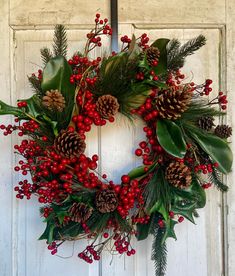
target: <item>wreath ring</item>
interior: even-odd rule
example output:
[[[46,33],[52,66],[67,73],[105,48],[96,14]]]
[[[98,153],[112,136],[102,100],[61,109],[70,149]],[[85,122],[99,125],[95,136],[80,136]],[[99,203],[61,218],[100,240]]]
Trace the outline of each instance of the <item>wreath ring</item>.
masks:
[[[0,101],[0,115],[10,114],[15,116],[15,125],[0,126],[6,136],[18,130],[18,136],[28,136],[13,148],[24,157],[14,169],[25,177],[30,172],[33,181],[25,179],[15,187],[16,197],[30,199],[33,194],[43,206],[40,210],[47,226],[40,239],[46,239],[51,254],[56,254],[59,246],[67,240],[90,239],[90,244],[77,256],[89,263],[100,259],[101,251],[111,243],[110,251],[130,256],[136,253],[131,244],[131,236],[136,236],[138,240],[143,240],[150,234],[154,234],[153,258],[156,265],[156,275],[164,275],[166,267],[166,238],[176,238],[174,227],[186,218],[193,223],[197,213],[197,209],[205,206],[206,200],[205,190],[213,185],[225,192],[228,187],[222,183],[220,175],[229,173],[232,165],[232,154],[226,139],[232,135],[232,129],[228,125],[220,124],[215,126],[214,117],[223,115],[227,105],[227,97],[221,92],[212,100],[207,98],[212,90],[212,81],[208,79],[202,84],[186,83],[184,74],[180,70],[184,64],[185,58],[205,44],[205,38],[201,35],[181,45],[179,41],[160,38],[150,45],[148,36],[144,34],[138,38],[125,36],[121,37],[122,47],[120,53],[113,53],[106,57],[89,58],[89,54],[94,48],[102,46],[101,35],[113,35],[107,19],[102,20],[97,13],[95,20],[95,28],[88,33],[84,53],[76,52],[71,59],[67,60],[67,41],[65,28],[61,25],[55,26],[53,52],[47,48],[40,49],[44,68],[28,78],[35,93],[31,98],[18,101],[17,108]],[[135,155],[142,159],[143,165],[135,168],[121,177],[120,185],[108,180],[106,174],[100,175],[97,170],[99,156],[95,154],[91,157],[85,156],[86,140],[86,133],[91,130],[92,125],[101,126],[114,122],[116,113],[120,112],[133,121],[134,116],[140,118],[145,122],[144,130],[146,139],[139,142],[139,146],[135,151]]]

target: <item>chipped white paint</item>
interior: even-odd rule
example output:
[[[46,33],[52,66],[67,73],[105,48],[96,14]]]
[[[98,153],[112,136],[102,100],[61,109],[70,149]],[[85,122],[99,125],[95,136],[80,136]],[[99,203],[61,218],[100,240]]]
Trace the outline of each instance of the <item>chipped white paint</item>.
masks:
[[[116,257],[112,259],[108,253],[104,254],[101,263],[90,266],[77,259],[76,253],[85,246],[85,242],[78,242],[74,244],[64,245],[60,252],[64,256],[58,257],[52,257],[46,248],[44,242],[35,240],[42,233],[44,225],[40,221],[37,201],[28,203],[16,200],[12,191],[12,186],[17,182],[17,176],[11,172],[15,161],[11,155],[11,139],[1,137],[0,142],[1,153],[0,158],[0,174],[1,178],[0,195],[0,217],[2,222],[0,229],[0,276],[48,276],[52,275],[63,276],[67,275],[76,276],[154,276],[154,271],[151,259],[151,239],[134,244],[137,250],[136,256],[131,258]],[[235,48],[234,44],[235,30],[235,5],[234,1],[224,0],[209,0],[187,1],[183,0],[161,1],[127,1],[119,0],[120,9],[119,14],[121,23],[119,27],[119,34],[140,34],[146,31],[152,38],[159,37],[177,37],[183,42],[201,33],[207,37],[208,41],[206,46],[188,59],[185,69],[188,79],[192,78],[191,69],[194,73],[194,81],[203,82],[205,77],[214,79],[214,90],[227,89],[231,99],[228,121],[232,122],[232,113],[235,107],[235,96],[232,92],[235,86],[234,74],[235,64]],[[39,49],[43,46],[50,46],[52,34],[52,26],[56,23],[64,23],[71,29],[68,33],[71,44],[71,54],[76,49],[82,49],[85,36],[96,12],[100,12],[105,16],[109,17],[109,1],[70,1],[66,5],[64,0],[52,1],[45,0],[33,2],[29,0],[0,0],[0,56],[1,60],[0,73],[0,98],[8,102],[30,96],[31,91],[27,81],[27,75],[37,70],[40,64]],[[186,222],[176,226],[178,241],[169,240],[168,244],[169,252],[167,276],[181,275],[186,276],[235,276],[235,265],[232,261],[235,256],[235,204],[233,199],[235,195],[235,189],[232,185],[233,172],[229,178],[230,191],[224,201],[228,203],[229,212],[228,218],[224,212],[221,195],[215,190],[208,191],[208,200],[207,207],[200,212],[200,217],[196,222],[196,226]],[[139,162],[132,155],[142,133],[141,122],[136,122],[136,126],[131,125],[121,114],[113,125],[108,125],[99,130],[95,128],[90,132],[87,153],[101,153],[101,161],[102,171],[107,173],[110,178],[119,181],[120,175],[126,172]],[[225,246],[225,272],[223,266],[223,238],[227,233],[229,246]],[[223,217],[228,223],[228,228],[223,228]],[[11,120],[6,116],[3,121],[7,123]],[[72,255],[74,256],[67,259],[60,258]],[[224,55],[227,49],[228,54],[226,59]],[[235,128],[235,118],[232,124]],[[102,137],[98,141],[95,137]],[[9,27],[9,22],[14,31]]]

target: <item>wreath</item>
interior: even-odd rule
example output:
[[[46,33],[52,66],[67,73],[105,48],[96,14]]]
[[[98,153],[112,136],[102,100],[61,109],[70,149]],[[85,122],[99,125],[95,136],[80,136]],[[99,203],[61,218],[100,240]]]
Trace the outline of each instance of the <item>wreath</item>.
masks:
[[[205,44],[206,38],[201,35],[181,45],[177,39],[158,39],[150,45],[148,34],[143,34],[138,38],[125,36],[121,38],[122,48],[119,53],[114,52],[101,57],[91,58],[90,52],[97,47],[102,47],[101,36],[112,36],[112,31],[107,19],[102,20],[97,13],[95,20],[95,28],[88,33],[83,53],[77,52],[67,61],[67,42],[65,26],[59,25],[55,26],[53,50],[46,48],[40,49],[44,68],[28,78],[34,91],[33,97],[19,101],[15,107],[0,101],[0,115],[10,114],[15,116],[15,125],[0,126],[5,136],[17,131],[20,137],[27,136],[13,149],[23,158],[14,169],[25,177],[15,188],[16,197],[29,199],[35,194],[42,205],[40,211],[47,227],[39,239],[45,239],[52,255],[56,254],[59,246],[66,241],[85,239],[90,240],[83,252],[78,252],[78,257],[89,263],[99,260],[103,249],[130,256],[136,253],[131,244],[131,237],[135,236],[139,240],[146,239],[151,233],[154,237],[151,259],[155,261],[156,275],[164,275],[166,268],[166,241],[168,237],[176,238],[174,227],[185,218],[193,223],[198,214],[196,210],[206,205],[206,189],[214,185],[223,192],[228,188],[221,180],[221,176],[230,172],[232,164],[232,153],[226,140],[232,133],[231,127],[225,124],[216,125],[214,119],[225,115],[227,99],[223,92],[219,92],[217,97],[210,99],[212,80],[207,79],[201,85],[186,81],[186,77],[180,70],[183,66],[186,58]],[[134,122],[135,117],[143,120],[146,139],[139,142],[139,146],[135,151],[135,155],[141,159],[143,164],[121,176],[119,184],[107,179],[107,174],[100,174],[97,168],[99,158],[96,154],[90,157],[85,154],[86,144],[86,133],[90,131],[93,125],[101,127],[114,121],[118,111]],[[31,181],[26,177],[31,174]]]

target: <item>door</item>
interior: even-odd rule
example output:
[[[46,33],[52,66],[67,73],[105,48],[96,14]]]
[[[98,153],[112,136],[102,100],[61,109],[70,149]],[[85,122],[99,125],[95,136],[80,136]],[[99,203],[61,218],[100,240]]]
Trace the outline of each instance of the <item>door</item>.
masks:
[[[51,256],[44,241],[37,241],[45,226],[39,214],[39,206],[36,199],[29,202],[16,200],[13,187],[19,180],[13,170],[16,159],[12,152],[13,145],[18,141],[14,135],[11,140],[1,135],[0,144],[1,151],[0,164],[1,185],[0,190],[0,217],[2,222],[0,229],[0,276],[62,276],[66,275],[77,276],[128,276],[154,276],[154,268],[151,260],[151,238],[141,242],[134,242],[137,253],[134,257],[111,256],[108,252],[104,252],[101,262],[89,266],[77,258],[77,254],[85,246],[86,242],[67,242],[61,249],[58,256]],[[162,37],[177,38],[183,42],[200,34],[206,35],[208,44],[187,60],[184,71],[190,80],[201,83],[207,78],[213,79],[214,94],[220,89],[228,93],[230,104],[227,120],[235,125],[235,120],[232,115],[235,106],[235,96],[232,92],[235,86],[233,71],[235,64],[234,41],[235,27],[233,23],[235,3],[224,0],[174,1],[149,1],[119,0],[119,35],[127,34],[129,36],[134,33],[137,37],[146,32],[152,40]],[[99,12],[104,17],[110,17],[109,1],[58,1],[0,0],[0,43],[1,47],[0,84],[0,99],[13,104],[19,98],[26,98],[32,94],[26,76],[40,69],[40,48],[51,45],[54,24],[61,23],[67,25],[70,54],[83,47],[86,35],[92,26],[95,13]],[[221,195],[215,188],[207,192],[208,201],[206,208],[199,212],[200,217],[196,221],[197,225],[186,222],[177,225],[176,233],[179,240],[168,240],[168,261],[167,276],[206,276],[235,275],[235,266],[231,261],[235,254],[235,247],[233,231],[235,224],[235,205],[232,200],[235,190],[232,184],[233,173],[228,177],[229,195]],[[137,120],[133,126],[120,114],[114,124],[100,128],[93,128],[89,134],[87,152],[90,155],[97,153],[101,156],[100,169],[116,182],[121,176],[139,163],[133,153],[142,135],[142,123]],[[10,117],[1,117],[1,123],[7,124],[12,121]]]

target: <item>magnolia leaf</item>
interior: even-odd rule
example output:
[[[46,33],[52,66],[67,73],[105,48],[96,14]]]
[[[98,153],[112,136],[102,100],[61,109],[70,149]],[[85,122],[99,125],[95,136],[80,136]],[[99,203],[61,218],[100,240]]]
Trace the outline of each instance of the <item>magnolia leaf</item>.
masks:
[[[183,134],[180,127],[175,123],[173,121],[167,120],[158,120],[157,123],[157,127],[156,131],[159,143],[165,151],[175,157],[179,158],[183,158],[186,152],[186,143],[184,139]]]
[[[55,227],[56,227],[54,223],[48,222],[45,230],[43,233],[39,238],[39,240],[41,240],[46,239],[49,244],[53,241],[53,236]]]
[[[24,99],[19,101],[23,101],[27,102],[27,108],[26,106],[27,113],[31,115],[35,118],[37,118],[42,115],[43,111],[41,106],[41,102],[37,95],[34,95],[28,99]]]
[[[154,42],[153,42],[151,46],[153,47],[157,47],[158,48],[160,52],[160,56],[158,60],[158,65],[153,69],[156,75],[158,75],[166,73],[167,69],[167,52],[166,48],[168,43],[170,40],[165,38],[160,38],[162,39],[158,39]]]
[[[198,133],[190,132],[191,137],[195,140],[204,151],[210,156],[213,161],[213,162],[217,162],[219,165],[218,170],[225,174],[229,173],[231,170],[233,159],[233,155],[231,150],[227,142],[220,138],[214,135],[208,133],[204,134],[203,132]]]
[[[49,90],[53,89],[57,89],[61,92],[65,99],[66,104],[63,112],[48,112],[47,115],[54,121],[58,121],[58,128],[59,130],[67,127],[70,121],[74,105],[75,87],[74,85],[70,83],[70,77],[72,74],[72,70],[67,61],[63,56],[58,56],[49,60],[49,62],[47,63],[43,72],[43,78],[41,86],[44,93]]]
[[[158,212],[159,213],[163,216],[163,217],[166,222],[169,218],[169,213],[165,206],[162,202],[161,200],[160,200],[156,202],[152,208],[151,207],[150,213]]]
[[[21,116],[24,114],[22,110],[19,108],[12,106],[9,105],[1,101],[0,102],[0,115],[12,115],[20,117]]]
[[[155,162],[154,164],[148,167],[147,166],[143,166],[139,166],[135,168],[128,173],[128,176],[132,179],[133,179],[146,176],[150,172],[158,165]],[[146,172],[146,167],[149,169]]]
[[[164,242],[165,242],[167,238],[174,238],[175,240],[177,239],[174,228],[177,223],[178,225],[178,222],[170,219],[171,220],[166,221],[165,224],[165,232],[162,240],[162,244],[164,244]]]

